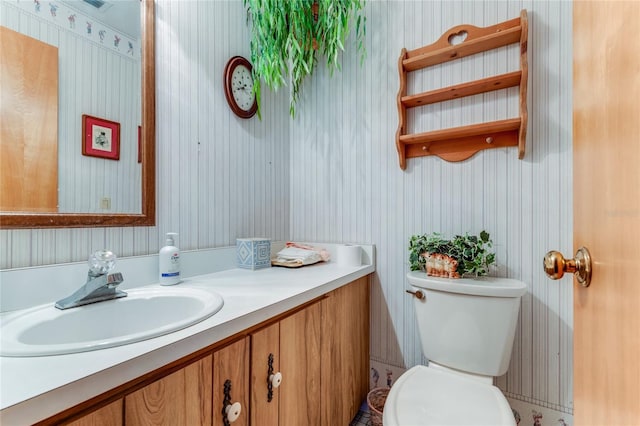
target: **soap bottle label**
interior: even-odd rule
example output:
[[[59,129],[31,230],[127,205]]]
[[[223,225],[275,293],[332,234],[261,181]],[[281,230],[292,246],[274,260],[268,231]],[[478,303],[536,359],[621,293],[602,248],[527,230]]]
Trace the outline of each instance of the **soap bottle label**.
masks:
[[[171,255],[169,265],[167,271],[161,274],[162,277],[180,277],[180,256],[179,252],[176,252]]]

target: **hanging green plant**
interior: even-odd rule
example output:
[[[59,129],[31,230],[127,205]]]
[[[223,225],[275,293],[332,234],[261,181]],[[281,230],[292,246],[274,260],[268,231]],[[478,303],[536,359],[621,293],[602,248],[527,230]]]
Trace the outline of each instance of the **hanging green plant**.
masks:
[[[364,61],[366,54],[364,43],[366,17],[362,13],[365,0],[244,0],[251,26],[251,59],[255,83],[254,88],[258,105],[258,115],[260,116],[261,85],[262,81],[274,91],[291,81],[291,91],[290,114],[295,117],[295,106],[299,98],[301,87],[305,77],[312,74],[317,62],[318,52],[324,56],[331,75],[335,69],[340,70],[339,53],[344,50],[344,44],[350,30],[349,25],[354,21],[356,28],[356,48],[360,55],[360,63]]]

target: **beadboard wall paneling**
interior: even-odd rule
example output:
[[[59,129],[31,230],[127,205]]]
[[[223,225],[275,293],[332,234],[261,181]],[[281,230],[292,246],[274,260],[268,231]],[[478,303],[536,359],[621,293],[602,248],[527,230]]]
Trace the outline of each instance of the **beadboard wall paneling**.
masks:
[[[138,162],[138,127],[141,115],[139,96],[131,95],[140,92],[140,61],[117,52],[111,47],[94,42],[57,23],[50,22],[24,10],[9,2],[4,1],[0,3],[0,24],[58,48],[59,58],[59,129],[58,146],[59,150],[58,199],[60,212],[77,212],[100,213],[106,212],[100,206],[100,200],[105,197],[111,200],[110,212],[139,213],[141,208],[141,191],[131,191],[129,182],[141,182],[141,168]],[[120,161],[115,161],[83,156],[81,146],[83,113],[89,115],[120,123]]]
[[[296,240],[348,242],[365,241],[377,245],[377,271],[372,285],[371,352],[374,361],[407,368],[424,361],[414,320],[413,303],[405,293],[408,264],[408,240],[412,234],[438,231],[449,235],[487,230],[493,238],[498,261],[497,275],[524,280],[529,287],[522,304],[509,373],[497,379],[497,385],[513,398],[572,413],[572,284],[569,280],[549,281],[541,269],[541,259],[549,249],[572,252],[572,196],[572,150],[571,60],[572,5],[563,1],[440,1],[367,1],[367,60],[360,68],[351,39],[343,59],[343,69],[332,76],[320,66],[312,82],[306,83],[298,108],[298,116],[291,124],[291,237]],[[529,55],[529,130],[525,160],[518,160],[516,148],[486,150],[461,163],[449,163],[432,156],[408,160],[407,171],[400,170],[394,142],[397,125],[398,56],[402,47],[413,49],[436,41],[447,29],[460,24],[487,26],[518,17],[522,8],[528,10],[530,30]],[[514,117],[518,116],[518,90],[513,88],[410,110],[408,117],[414,132]],[[409,80],[409,92],[425,90],[519,69],[518,46],[510,46],[413,73]]]
[[[248,120],[237,118],[229,109],[224,95],[222,74],[227,60],[234,55],[249,57],[249,30],[246,24],[245,9],[241,1],[181,1],[159,0],[157,4],[157,40],[156,63],[157,93],[157,227],[97,228],[41,230],[0,230],[0,268],[5,269],[85,260],[90,252],[105,247],[112,249],[118,256],[154,254],[163,245],[165,232],[179,232],[177,243],[184,250],[234,245],[237,237],[258,236],[284,241],[289,235],[290,208],[289,203],[289,136],[288,91],[284,88],[275,93],[265,90],[262,99],[262,121],[255,117]],[[79,153],[79,120],[77,124],[61,124],[74,138]],[[82,106],[85,100],[77,98],[70,101]],[[130,185],[123,179],[117,185]]]
[[[228,58],[238,53],[248,57],[248,38],[242,1],[158,1],[157,55],[158,131],[158,219],[156,227],[0,231],[0,265],[1,269],[84,260],[90,251],[108,246],[119,255],[140,255],[158,252],[165,232],[179,231],[178,243],[184,250],[230,245],[240,236],[265,236],[278,239],[343,242],[369,242],[377,245],[377,269],[372,288],[372,357],[379,362],[407,367],[423,361],[410,298],[405,297],[408,237],[415,233],[439,231],[449,234],[485,229],[492,234],[499,262],[498,275],[522,279],[530,286],[523,300],[510,371],[496,383],[510,396],[562,411],[572,411],[572,289],[569,281],[549,282],[540,268],[541,258],[549,248],[571,253],[572,204],[564,188],[571,188],[571,3],[559,1],[367,1],[367,58],[362,68],[349,42],[341,71],[330,77],[322,66],[306,84],[294,120],[289,120],[287,90],[263,93],[263,121],[238,119],[228,110],[222,87],[222,71]],[[517,16],[523,7],[530,12],[530,121],[526,158],[518,161],[516,148],[488,150],[462,163],[452,164],[430,157],[409,160],[406,172],[399,169],[394,140],[397,123],[396,97],[398,85],[397,62],[401,47],[413,48],[434,42],[444,31],[463,22],[485,27]],[[515,91],[511,89],[411,111],[410,119],[421,131],[511,116]],[[517,57],[509,47],[488,53],[420,72],[410,83],[410,89],[435,87],[517,68]]]
[[[157,61],[158,94],[161,100],[158,106],[158,188],[159,225],[161,234],[178,228],[180,247],[200,248],[233,245],[237,237],[261,236],[276,239],[286,239],[288,234],[289,210],[288,180],[289,148],[287,90],[273,94],[265,90],[262,100],[262,121],[256,116],[247,120],[236,117],[229,109],[224,95],[222,74],[227,61],[234,55],[249,57],[249,42],[245,11],[241,2],[162,1],[158,5],[159,57]]]

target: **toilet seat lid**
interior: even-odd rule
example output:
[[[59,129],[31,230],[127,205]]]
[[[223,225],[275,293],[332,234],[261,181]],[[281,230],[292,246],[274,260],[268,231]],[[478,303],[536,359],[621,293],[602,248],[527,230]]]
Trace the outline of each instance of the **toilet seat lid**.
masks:
[[[505,397],[497,387],[451,373],[423,366],[416,366],[404,373],[395,383],[390,391],[383,409],[383,426],[454,425],[471,425],[478,426],[515,425],[514,415]]]

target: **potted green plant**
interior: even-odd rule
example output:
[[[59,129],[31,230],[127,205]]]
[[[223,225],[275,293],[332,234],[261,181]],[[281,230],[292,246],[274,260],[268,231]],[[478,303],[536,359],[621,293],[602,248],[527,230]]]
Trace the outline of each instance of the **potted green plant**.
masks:
[[[409,259],[411,271],[422,270],[429,275],[452,278],[459,278],[463,276],[471,276],[488,275],[490,265],[495,264],[495,253],[488,251],[494,246],[489,234],[483,230],[478,236],[472,235],[457,235],[452,239],[446,239],[441,233],[435,233],[411,236],[409,243]]]
[[[364,46],[365,26],[366,19],[362,13],[365,0],[244,0],[251,26],[251,59],[255,83],[254,88],[258,105],[258,113],[260,117],[261,80],[274,91],[290,80],[291,90],[290,114],[295,117],[295,106],[299,97],[301,86],[306,76],[311,75],[317,63],[318,52],[325,56],[327,66],[332,74],[334,69],[340,70],[339,53],[344,50],[344,43],[349,33],[351,23],[354,22],[356,27],[356,47],[361,56],[361,64],[366,54]]]

